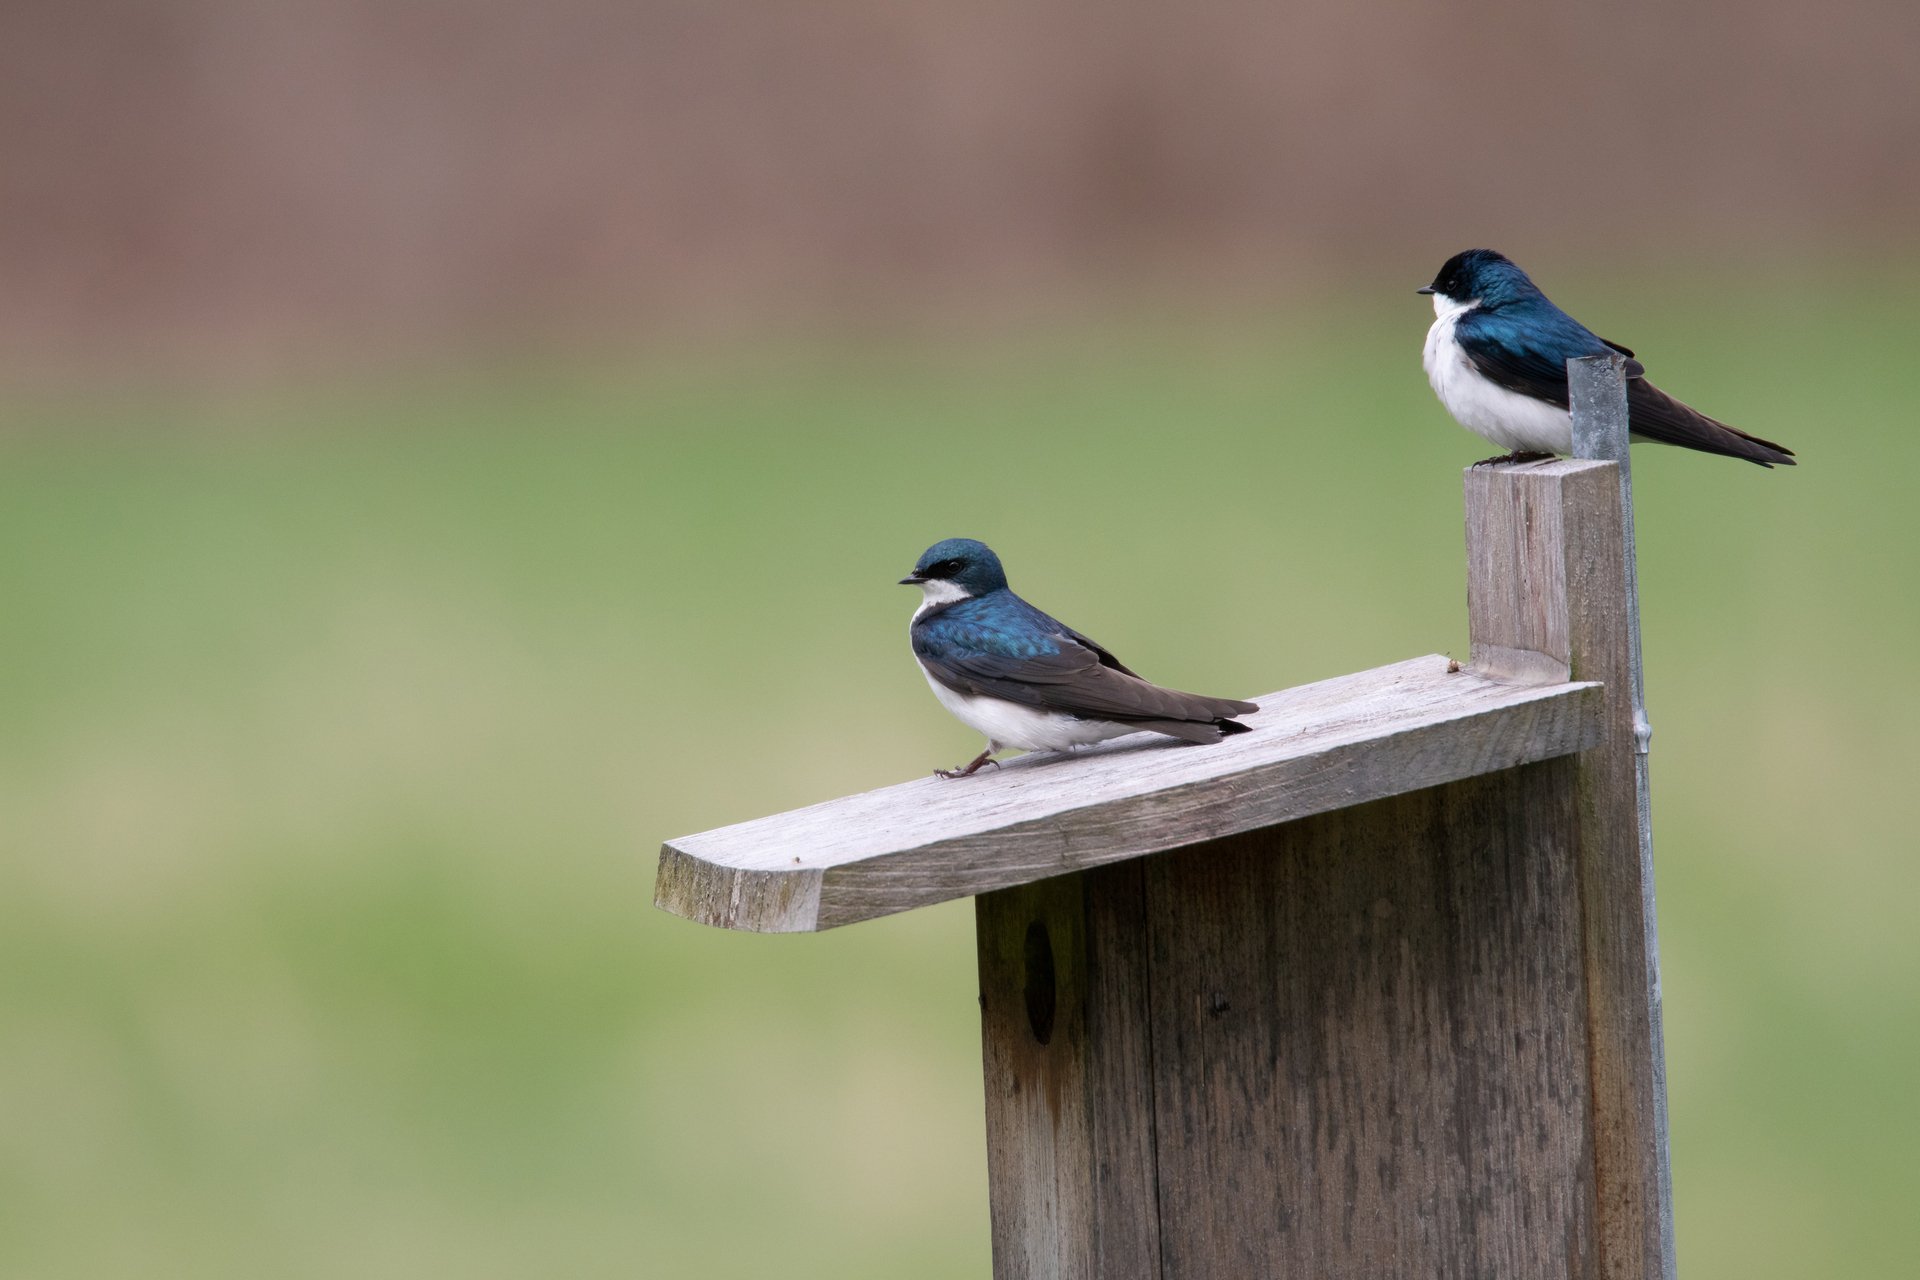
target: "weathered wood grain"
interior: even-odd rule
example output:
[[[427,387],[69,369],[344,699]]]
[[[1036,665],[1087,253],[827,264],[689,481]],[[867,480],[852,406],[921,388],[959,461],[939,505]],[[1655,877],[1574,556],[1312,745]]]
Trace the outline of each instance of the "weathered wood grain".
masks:
[[[1185,849],[981,897],[978,908],[989,1169],[996,1280],[1296,1276],[1325,1280],[1594,1276],[1594,1214],[1574,764],[1565,758],[1433,788]],[[1036,1002],[1035,934],[1050,939],[1052,999]]]
[[[1465,481],[1473,654],[1476,664],[1501,671],[1500,651],[1538,646],[1550,662],[1576,679],[1603,682],[1606,704],[1604,738],[1576,758],[1578,835],[1600,1273],[1607,1280],[1648,1280],[1666,1274],[1664,1139],[1665,1092],[1650,867],[1642,862],[1638,826],[1638,793],[1620,485],[1614,463],[1563,461],[1536,466],[1467,472]]]
[[[1569,680],[1569,623],[1566,530],[1559,498],[1567,470],[1595,464],[1554,462],[1517,467],[1475,468],[1466,472],[1468,606],[1472,668],[1492,677],[1533,681]]]
[[[1184,846],[1585,749],[1597,741],[1602,690],[1588,684],[1527,685],[1470,671],[1449,672],[1448,659],[1435,655],[1266,695],[1246,734],[1194,748],[1139,734],[1070,756],[1033,755],[964,781],[923,779],[665,843],[661,855],[655,905],[706,924],[768,932],[822,929]]]
[[[983,895],[977,901],[986,1121],[995,1276],[1002,1280],[1156,1280],[1161,1275],[1141,862],[1133,861]]]
[[[1593,1217],[1572,764],[1556,760],[1347,809],[1147,861],[1145,868],[1163,1277],[1194,1280],[1271,1276],[1342,1280],[1592,1277]]]

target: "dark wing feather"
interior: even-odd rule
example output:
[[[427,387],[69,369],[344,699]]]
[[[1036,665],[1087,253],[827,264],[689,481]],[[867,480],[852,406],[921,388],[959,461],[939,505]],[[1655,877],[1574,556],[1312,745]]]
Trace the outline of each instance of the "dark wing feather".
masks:
[[[1630,381],[1644,377],[1644,367],[1628,348],[1599,338],[1561,311],[1536,308],[1532,314],[1519,317],[1510,311],[1475,309],[1462,316],[1455,329],[1456,338],[1472,366],[1485,377],[1508,390],[1564,408],[1569,405],[1565,365],[1568,359],[1605,354],[1609,349],[1628,357],[1624,373]]]
[[[1125,675],[1138,677],[1136,673],[1126,666],[1111,652],[1090,638],[1074,629],[1059,623],[1062,633],[1069,639],[1093,651],[1097,656],[1101,665]]]
[[[1216,721],[1257,710],[1256,703],[1186,693],[1154,685],[1136,676],[1103,647],[1020,601],[1021,620],[1045,635],[1045,646],[1034,643],[1033,631],[1023,627],[1018,638],[984,612],[959,605],[915,627],[914,650],[932,677],[960,692],[994,697],[1021,705],[1092,719],[1136,723],[1181,737],[1204,728],[1210,731],[1203,740],[1217,740]],[[1178,732],[1169,725],[1189,723],[1190,732]]]
[[[1633,379],[1643,377],[1645,372],[1644,365],[1634,358],[1635,352],[1626,346],[1601,338],[1602,343],[1616,352],[1628,358],[1625,367],[1625,376],[1629,379]]]
[[[942,683],[961,692],[996,697],[1014,703],[1089,719],[1113,720],[1121,723],[1192,721],[1205,723],[1257,710],[1255,703],[1207,697],[1164,688],[1101,664],[1094,650],[1072,643],[1053,655],[1013,658],[983,653],[924,655],[920,659],[930,673]]]
[[[1741,431],[1695,410],[1643,379],[1628,383],[1629,426],[1633,437],[1751,461],[1761,466],[1796,465],[1791,449]]]
[[[1564,408],[1568,407],[1569,399],[1564,359],[1549,358],[1534,344],[1514,341],[1490,326],[1468,326],[1478,313],[1469,313],[1456,328],[1456,335],[1467,358],[1476,371],[1504,389]]]
[[[1645,380],[1643,366],[1626,347],[1599,338],[1554,306],[1537,302],[1528,309],[1476,309],[1461,316],[1455,331],[1463,351],[1476,371],[1502,387],[1563,408],[1569,407],[1565,361],[1571,358],[1602,354],[1609,349],[1629,357],[1626,364],[1630,432],[1638,438],[1744,459],[1763,466],[1793,465],[1792,450],[1726,425],[1686,406]]]

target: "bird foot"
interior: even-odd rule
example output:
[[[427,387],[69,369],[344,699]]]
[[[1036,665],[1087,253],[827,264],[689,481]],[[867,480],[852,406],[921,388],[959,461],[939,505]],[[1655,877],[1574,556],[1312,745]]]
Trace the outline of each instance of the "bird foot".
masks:
[[[1517,451],[1482,459],[1471,464],[1473,468],[1544,461],[1557,457],[1553,453],[1525,451]]]
[[[944,779],[955,779],[969,776],[988,764],[1000,768],[1000,762],[992,758],[992,750],[983,752],[966,766],[950,770],[946,769],[935,769],[934,776]]]

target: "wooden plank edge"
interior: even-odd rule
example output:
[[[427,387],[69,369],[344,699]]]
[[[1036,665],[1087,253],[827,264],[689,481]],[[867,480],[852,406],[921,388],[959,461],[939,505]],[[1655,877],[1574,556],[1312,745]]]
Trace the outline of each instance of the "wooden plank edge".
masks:
[[[1217,775],[1167,791],[1157,812],[1106,822],[1103,804],[1065,811],[979,835],[938,841],[893,854],[825,867],[815,906],[815,927],[822,930],[1280,825],[1327,812],[1587,750],[1603,738],[1604,687],[1594,682],[1540,690],[1543,696],[1468,713],[1396,733],[1390,741],[1424,763],[1419,767],[1366,779],[1370,760],[1381,748],[1381,739],[1362,739],[1307,758],[1264,763],[1238,773]],[[1471,758],[1438,750],[1459,737],[1466,725],[1488,730],[1495,747]],[[1172,806],[1190,837],[1170,844],[1159,832]],[[1010,843],[1030,845],[1030,857],[1020,866],[1010,866],[1003,850]],[[989,844],[1001,852],[992,865],[981,865],[970,855]],[[1544,739],[1534,730],[1544,722],[1557,731]]]
[[[714,927],[761,933],[811,932],[822,927],[817,920],[822,888],[822,869],[799,867],[789,870],[751,870],[715,864],[679,850],[670,841],[661,847],[654,899],[654,907],[692,921]]]
[[[1175,845],[1142,843],[1142,835],[1098,820],[1099,804],[983,833],[942,840],[877,858],[825,867],[748,869],[713,863],[666,843],[662,845],[654,902],[660,910],[715,927],[767,933],[822,930],[1189,845],[1589,749],[1601,740],[1604,689],[1598,684],[1580,683],[1539,688],[1539,697],[1467,713],[1395,735],[1428,764],[1357,789],[1351,784],[1381,740],[1363,739],[1310,759],[1275,762],[1189,784],[1168,794],[1193,836]],[[1443,744],[1467,725],[1489,726],[1497,749],[1472,757],[1418,748]],[[976,845],[1032,842],[1032,860],[1010,869],[1002,858],[985,870],[967,863]],[[1543,719],[1571,705],[1554,736],[1542,740],[1533,730]]]

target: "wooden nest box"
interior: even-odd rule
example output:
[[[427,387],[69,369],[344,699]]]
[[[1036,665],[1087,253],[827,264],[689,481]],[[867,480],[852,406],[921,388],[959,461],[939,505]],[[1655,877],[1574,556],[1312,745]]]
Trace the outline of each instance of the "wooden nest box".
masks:
[[[1197,749],[1141,734],[1069,757],[1030,756],[960,783],[924,779],[668,842],[661,853],[657,905],[707,925],[758,931],[815,931],[970,895],[976,899],[994,1276],[1114,1280],[1659,1278],[1673,1273],[1658,978],[1645,814],[1644,718],[1636,718],[1638,658],[1624,408],[1617,366],[1575,371],[1577,428],[1614,457],[1466,471],[1470,661],[1434,655],[1263,696],[1250,733]]]

